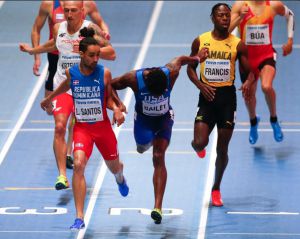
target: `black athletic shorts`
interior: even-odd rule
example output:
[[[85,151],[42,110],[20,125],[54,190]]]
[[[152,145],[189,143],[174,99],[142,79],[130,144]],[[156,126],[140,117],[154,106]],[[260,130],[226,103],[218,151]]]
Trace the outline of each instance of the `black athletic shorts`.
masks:
[[[53,91],[53,79],[57,69],[57,65],[58,59],[59,58],[57,54],[48,53],[47,56],[49,64],[48,69],[47,79],[45,83],[45,89],[49,91]]]
[[[213,101],[207,101],[201,92],[200,93],[198,106],[199,108],[194,122],[203,122],[209,125],[209,128],[212,129],[216,123],[218,128],[222,128],[233,129],[235,125],[235,114],[237,106],[236,97],[236,89],[234,85],[233,86],[217,87],[215,93],[215,97]]]

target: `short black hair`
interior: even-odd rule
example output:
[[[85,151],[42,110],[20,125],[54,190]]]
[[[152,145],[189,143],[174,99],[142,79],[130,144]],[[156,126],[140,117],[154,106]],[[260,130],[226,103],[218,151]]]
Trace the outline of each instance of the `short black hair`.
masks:
[[[231,12],[231,6],[225,3],[219,3],[215,4],[212,8],[212,10],[210,16],[213,17],[215,13],[220,6],[224,6],[227,7]]]
[[[156,68],[148,68],[149,72],[144,78],[144,81],[146,86],[150,93],[156,96],[159,96],[163,94],[166,90],[168,86],[168,80],[166,75],[162,69],[160,68],[154,67]]]

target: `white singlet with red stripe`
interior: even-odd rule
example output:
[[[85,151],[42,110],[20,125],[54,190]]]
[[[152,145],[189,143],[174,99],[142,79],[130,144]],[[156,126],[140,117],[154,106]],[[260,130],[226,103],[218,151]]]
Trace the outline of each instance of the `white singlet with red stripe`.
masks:
[[[74,52],[73,49],[75,43],[78,46],[81,39],[79,36],[79,33],[82,28],[87,27],[92,23],[88,20],[84,20],[82,25],[80,29],[75,33],[71,35],[71,34],[68,33],[67,28],[67,21],[65,21],[61,22],[58,31],[56,39],[56,46],[59,52],[59,59],[57,65],[57,70],[54,77],[54,82],[53,89],[55,90],[66,78],[65,70],[76,64],[80,63],[80,56],[78,52]],[[71,90],[70,90],[66,93],[71,94]]]

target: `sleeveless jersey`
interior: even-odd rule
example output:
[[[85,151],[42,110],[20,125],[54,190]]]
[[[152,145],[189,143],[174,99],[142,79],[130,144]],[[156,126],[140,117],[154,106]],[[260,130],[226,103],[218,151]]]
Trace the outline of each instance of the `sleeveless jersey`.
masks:
[[[80,29],[87,27],[89,26],[91,22],[86,20],[84,20],[82,25],[81,27],[77,32],[72,35],[69,34],[67,30],[67,21],[61,22],[59,27],[57,36],[56,41],[56,46],[59,52],[59,57],[57,66],[57,70],[54,77],[54,90],[59,86],[61,82],[65,80],[66,78],[65,70],[70,67],[80,62],[80,57],[79,53],[77,53],[73,52],[73,46],[74,42],[79,44],[80,40],[79,33]]]
[[[256,59],[256,61],[261,62],[268,58],[272,58],[274,54],[272,43],[272,34],[274,18],[274,14],[270,5],[270,1],[266,1],[263,11],[261,15],[257,16],[254,13],[251,9],[251,5],[248,3],[249,9],[248,13],[245,16],[240,24],[239,28],[240,34],[242,40],[246,45],[248,49],[248,55],[249,59]]]
[[[137,80],[138,90],[135,94],[135,101],[136,99],[135,110],[136,112],[142,114],[149,116],[161,116],[167,114],[170,108],[171,110],[170,101],[170,95],[171,91],[170,84],[170,73],[168,68],[166,67],[160,67],[160,69],[164,71],[164,72],[167,77],[168,82],[166,83],[168,84],[167,91],[162,95],[158,97],[151,95],[146,86],[144,82],[143,72],[147,69],[144,68],[136,71],[136,76]]]
[[[69,69],[70,77],[70,87],[72,91],[73,100],[74,100],[75,115],[77,122],[81,122],[92,123],[100,121],[108,120],[106,108],[105,92],[104,73],[104,67],[98,63],[93,73],[87,76],[82,74],[79,69],[79,64],[73,66]]]
[[[212,32],[207,32],[199,36],[200,43],[199,50],[204,47],[207,47],[209,50],[209,54],[206,60],[200,64],[200,77],[203,82],[211,86],[216,87],[231,86],[234,84],[235,76],[235,62],[237,58],[237,47],[240,41],[240,39],[231,34],[226,39],[222,40],[215,40],[212,36]]]

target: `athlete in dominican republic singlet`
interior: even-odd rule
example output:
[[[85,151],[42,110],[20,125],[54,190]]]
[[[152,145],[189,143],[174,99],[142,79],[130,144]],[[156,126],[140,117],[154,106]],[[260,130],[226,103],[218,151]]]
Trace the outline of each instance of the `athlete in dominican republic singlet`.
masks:
[[[136,72],[136,76],[137,80],[138,90],[135,94],[135,98],[136,102],[135,107],[135,115],[134,134],[137,144],[144,145],[148,144],[152,142],[154,138],[165,138],[168,142],[171,137],[174,115],[172,108],[170,105],[170,93],[171,93],[169,72],[168,68],[164,67],[159,67],[163,71],[167,77],[168,81],[168,87],[164,94],[158,97],[151,95],[144,83],[143,73],[145,69],[141,69]]]
[[[89,158],[92,152],[94,142],[105,160],[113,160],[118,156],[117,141],[112,129],[109,119],[107,115],[105,95],[106,95],[104,81],[104,68],[102,65],[98,64],[93,73],[88,76],[81,74],[79,69],[79,65],[75,65],[69,69],[70,77],[70,85],[74,102],[76,123],[74,127],[74,151],[79,150],[83,150],[86,154],[87,158]]]

